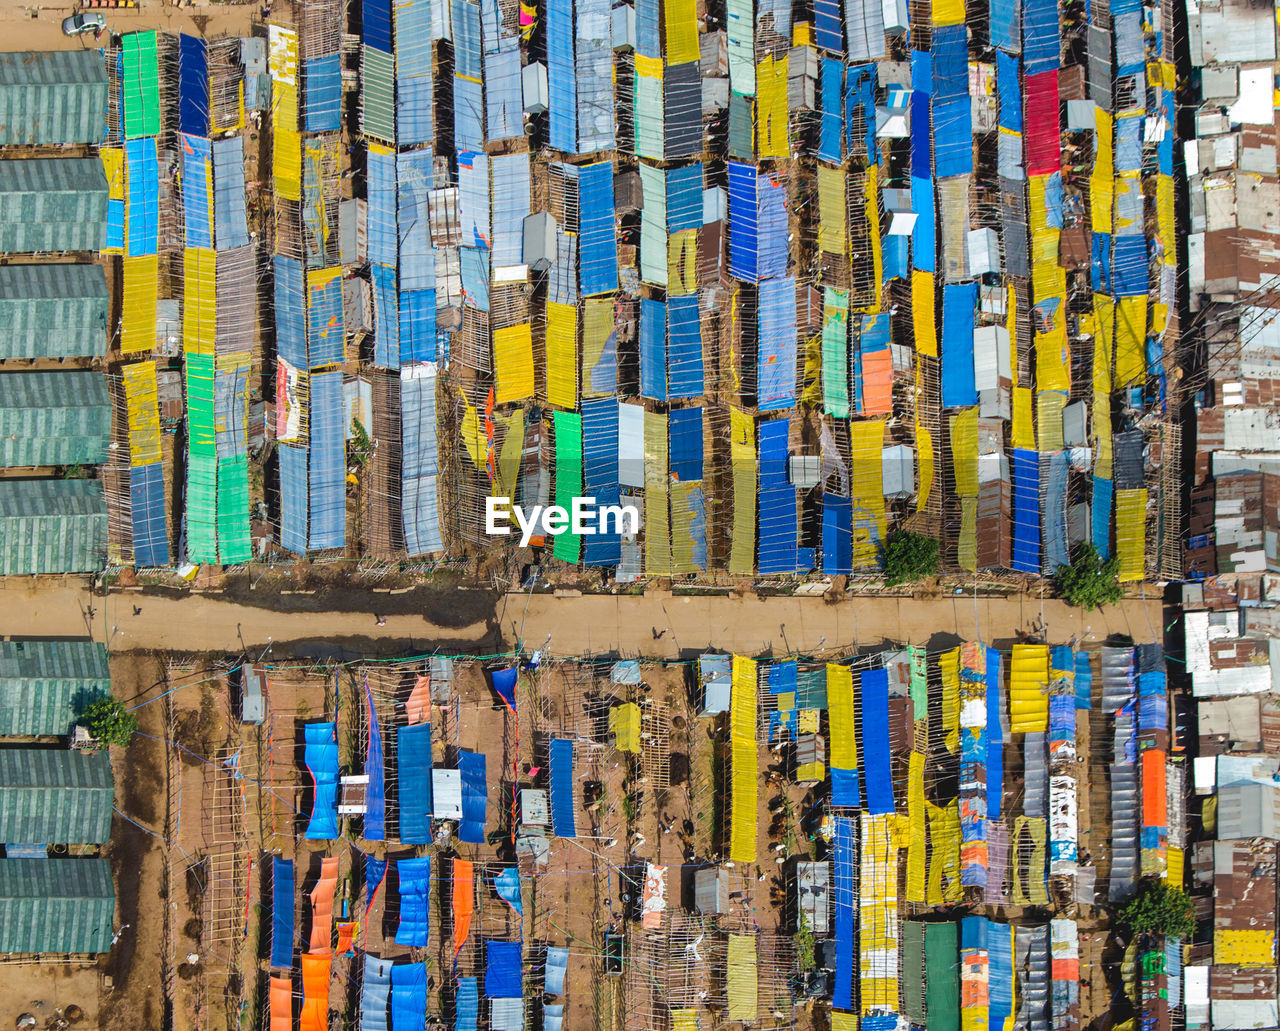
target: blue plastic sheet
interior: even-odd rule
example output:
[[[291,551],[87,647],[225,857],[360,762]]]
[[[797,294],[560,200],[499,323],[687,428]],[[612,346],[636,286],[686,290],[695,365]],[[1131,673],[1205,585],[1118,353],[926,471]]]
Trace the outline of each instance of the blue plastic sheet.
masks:
[[[489,251],[485,248],[459,247],[464,304],[480,311],[489,312]]]
[[[689,165],[669,170],[665,173],[666,195],[666,218],[668,232],[673,233],[679,231],[699,229],[702,225],[703,202],[702,183],[702,163],[694,163]]]
[[[405,963],[393,965],[391,972],[391,1031],[421,1031],[425,1024],[426,1013],[427,974],[424,963]]]
[[[1093,481],[1093,492],[1091,513],[1093,545],[1103,559],[1109,558],[1111,551],[1111,515],[1113,492],[1113,481],[1094,476]]]
[[[481,81],[455,76],[453,80],[454,122],[455,145],[459,151],[482,152],[485,144],[483,114],[483,85]]]
[[[401,363],[405,365],[437,360],[436,290],[430,289],[400,293],[398,300],[398,336]]]
[[[513,713],[516,709],[516,691],[519,673],[519,668],[515,666],[489,671],[489,678],[492,687],[499,697]]]
[[[793,407],[795,403],[796,381],[796,289],[794,280],[790,277],[762,282],[759,287],[758,333],[757,406],[760,411],[774,411]]]
[[[281,497],[281,544],[287,550],[296,554],[306,554],[307,548],[308,493],[307,488],[308,451],[306,447],[283,445],[278,448],[279,473]]]
[[[823,58],[821,63],[819,93],[820,121],[817,156],[821,160],[836,164],[843,161],[842,141],[842,121],[844,66],[843,61],[835,58]]]
[[[767,681],[769,693],[774,696],[787,693],[793,693],[797,690],[798,664],[796,660],[771,663],[768,668],[768,677]]]
[[[669,400],[700,397],[704,392],[704,370],[698,294],[671,296],[667,302],[667,396]]]
[[[366,810],[363,821],[363,835],[366,840],[379,841],[385,838],[385,777],[383,743],[376,710],[366,676],[364,685],[368,724],[366,747],[365,772],[369,779],[366,795]]]
[[[395,268],[387,265],[373,264],[370,269],[374,307],[375,334],[374,349],[374,365],[395,371],[401,367],[401,357],[399,333],[399,315]]]
[[[881,669],[862,671],[860,690],[862,726],[862,754],[866,775],[867,811],[874,815],[894,812],[894,800],[890,753],[888,714],[888,671]]]
[[[596,498],[596,506],[618,505],[620,500],[618,457],[619,435],[619,412],[615,396],[582,400],[583,473],[586,495]],[[621,537],[611,521],[607,532],[584,536],[584,565],[616,566],[621,561]]]
[[[617,259],[613,187],[614,170],[611,162],[599,162],[579,167],[578,172],[579,198],[579,255],[581,290],[584,297],[617,291],[618,286]]]
[[[1002,52],[1013,53],[1020,51],[1022,45],[1021,34],[1021,0],[992,0],[990,7],[990,29],[991,43]]]
[[[558,738],[550,741],[550,768],[549,775],[552,827],[554,835],[560,837],[576,837],[574,791],[573,740]]]
[[[785,186],[770,175],[759,175],[757,225],[758,253],[758,279],[763,280],[785,277],[787,269],[789,240],[789,225],[786,204]]]
[[[329,365],[341,363],[344,359],[343,289],[341,276],[336,276],[321,285],[314,283],[307,285],[307,331],[309,366],[312,370]]]
[[[521,55],[518,49],[485,53],[485,70],[486,133],[489,140],[494,141],[523,137],[523,116],[521,82]]]
[[[1023,52],[1026,75],[1032,75],[1059,68],[1061,46],[1059,13],[1057,0],[1023,0]]]
[[[521,884],[518,869],[514,867],[509,867],[503,869],[494,879],[495,890],[499,897],[509,905],[519,916],[523,917],[523,908],[521,894]]]
[[[573,11],[572,0],[548,0],[546,7],[546,42],[547,80],[549,88],[548,139],[552,148],[571,154],[577,152],[577,113]]]
[[[165,566],[170,561],[166,527],[164,479],[162,462],[132,468],[130,473],[131,524],[135,565],[139,567]]]
[[[942,324],[941,382],[943,407],[959,407],[978,404],[978,393],[976,388],[974,358],[974,330],[978,288],[976,283],[948,284],[943,289]]]
[[[823,531],[822,535],[823,573],[829,575],[848,574],[852,572],[852,502],[850,498],[831,494],[823,494]]]
[[[486,758],[483,753],[460,751],[458,757],[459,768],[461,772],[462,814],[458,832],[460,840],[467,843],[484,844],[487,804]]]
[[[486,941],[486,969],[484,987],[486,997],[492,999],[522,998],[522,942]]]
[[[153,136],[125,141],[126,219],[126,254],[131,257],[158,254],[159,181],[158,176],[157,141]]]
[[[185,247],[212,248],[214,243],[213,228],[213,215],[212,162],[210,141],[206,138],[184,134],[179,137],[182,165],[183,218]]]
[[[703,479],[703,412],[701,408],[673,409],[669,416],[669,433],[670,439],[669,466],[672,476],[679,481],[695,481]]]
[[[1069,565],[1070,559],[1066,528],[1066,509],[1069,468],[1069,454],[1063,451],[1041,456],[1041,476],[1043,487],[1043,509],[1041,515],[1041,530],[1043,542],[1043,573],[1050,575],[1056,572],[1058,565]]]
[[[1011,453],[1011,467],[1013,494],[1012,552],[1011,567],[1017,571],[1038,573],[1040,569],[1040,509],[1038,453],[1029,449],[1014,449]]]
[[[659,0],[637,0],[635,5],[636,13],[636,52],[651,57],[661,57],[663,53],[659,29]]]
[[[401,515],[407,552],[411,555],[434,553],[443,550],[444,544],[441,531],[438,492],[439,452],[436,418],[436,376],[410,374],[401,376],[401,430],[402,452],[401,475]]]
[[[879,148],[876,136],[877,115],[875,102],[877,82],[876,66],[872,64],[850,66],[847,74],[848,88],[846,96],[847,113],[846,118],[849,128],[849,154],[854,155],[864,153],[869,164],[879,164]]]
[[[311,775],[314,785],[314,800],[305,836],[309,840],[332,840],[338,836],[337,797],[339,774],[338,748],[336,740],[336,724],[332,722],[307,723],[304,727],[304,763]]]
[[[184,33],[179,35],[179,133],[207,137],[210,131],[209,112],[209,83],[205,40]]]
[[[548,947],[546,954],[544,988],[545,994],[554,996],[563,995],[569,955],[569,949],[561,947]]]
[[[306,60],[303,65],[304,81],[305,126],[307,133],[338,132],[341,128],[341,78],[340,55],[336,53]]]
[[[430,925],[429,902],[431,879],[431,857],[424,856],[415,858],[395,860],[395,866],[398,877],[399,909],[399,919],[394,942],[400,945],[423,947],[428,946]]]
[[[433,808],[432,791],[431,724],[421,723],[397,728],[397,769],[399,812],[399,840],[406,844],[428,844],[432,841],[431,822]]]
[[[932,179],[913,176],[911,183],[912,211],[918,215],[912,230],[912,260],[914,269],[932,272],[936,271],[936,251],[934,190]]]
[[[294,908],[295,882],[293,861],[273,856],[272,867],[272,933],[270,957],[270,966],[274,968],[291,968],[293,960],[294,934]]]
[[[1117,296],[1133,296],[1146,295],[1149,291],[1149,275],[1147,241],[1143,235],[1116,237],[1113,242],[1112,267],[1114,282],[1114,291]]]
[[[479,1011],[479,997],[478,980],[474,977],[463,977],[458,979],[457,990],[455,1001],[455,1018],[454,1031],[476,1031]]]
[[[934,172],[938,179],[968,174],[973,172],[971,99],[967,96],[943,100],[935,98],[932,104],[934,158]]]
[[[364,860],[365,902],[366,913],[373,903],[374,899],[384,880],[388,869],[388,861],[365,854]]]
[[[396,155],[371,149],[367,156],[366,172],[367,180],[367,228],[369,261],[375,266],[382,265],[394,269],[398,262]]]
[[[396,129],[398,145],[403,146],[431,143],[434,135],[433,114],[434,102],[432,16],[432,4],[426,0],[410,0],[395,5]]]
[[[935,100],[950,100],[969,97],[968,46],[968,29],[965,24],[950,26],[935,26],[932,31],[931,44],[933,95]]]
[[[987,818],[992,821],[1000,819],[1003,781],[1003,729],[1001,725],[1001,714],[1003,710],[1002,693],[1001,655],[998,649],[987,647],[985,665],[987,718],[986,731],[987,753],[986,786],[986,798]]]
[[[362,38],[365,45],[391,55],[392,22],[391,18],[392,6],[391,0],[362,0],[361,9]]]
[[[239,135],[213,141],[211,150],[214,187],[214,219],[215,227],[214,244],[219,251],[246,246],[250,243],[248,233],[245,194],[243,139]]]
[[[1013,991],[1014,979],[1011,935],[1007,926],[992,924],[996,931],[986,936],[989,966],[989,991],[988,1028],[992,1031],[1002,1031],[1013,1014]]]
[[[999,128],[1022,133],[1023,127],[1022,98],[1020,79],[1020,62],[1018,57],[1006,53],[1002,50],[997,50],[997,87],[999,102]]]
[[[662,301],[643,297],[640,302],[640,322],[639,345],[640,369],[640,392],[642,396],[662,401],[667,399],[666,318],[666,304]]]
[[[345,545],[346,522],[345,457],[345,409],[343,395],[343,373],[339,371],[312,374],[310,381],[309,535],[309,548],[313,550],[340,548]]]
[[[360,1031],[388,1031],[388,1006],[391,984],[391,972],[394,964],[389,960],[377,958],[366,953],[364,962],[360,1001]]]
[[[430,236],[429,194],[433,184],[432,153],[428,148],[397,155],[396,162],[397,190],[396,194],[397,242],[399,289],[401,293],[428,290],[435,288],[435,253]],[[494,164],[495,191],[500,181],[503,188],[518,194],[519,182],[518,169],[513,169],[509,163],[503,163],[501,173],[496,158]],[[525,205],[522,211],[516,207],[518,224],[527,212],[527,174],[525,180]],[[518,246],[515,262],[519,261]],[[512,202],[518,204],[518,197]],[[495,224],[500,220],[495,216]]]
[[[795,490],[787,478],[787,448],[789,433],[789,419],[760,422],[758,429],[759,480],[758,497],[758,566],[760,574],[795,573],[797,566],[797,507]]]
[[[832,1004],[835,1009],[848,1010],[853,1007],[854,967],[856,948],[854,923],[857,903],[856,886],[856,862],[857,852],[855,824],[853,818],[835,817],[834,822],[833,876],[835,913],[834,930],[836,953]]]
[[[843,56],[844,46],[841,18],[841,10],[839,0],[814,0],[814,41],[818,47]]]
[[[1075,696],[1075,705],[1078,710],[1088,710],[1092,708],[1092,683],[1093,677],[1089,654],[1083,651],[1079,651],[1074,654]]]
[[[755,166],[734,162],[728,162],[729,264],[729,271],[732,276],[743,281],[753,283],[758,281],[758,220],[759,216],[757,195],[758,181]]]
[[[295,259],[277,255],[274,259],[274,303],[276,334],[276,347],[279,357],[298,369],[307,369],[304,305],[303,273],[301,263]]]

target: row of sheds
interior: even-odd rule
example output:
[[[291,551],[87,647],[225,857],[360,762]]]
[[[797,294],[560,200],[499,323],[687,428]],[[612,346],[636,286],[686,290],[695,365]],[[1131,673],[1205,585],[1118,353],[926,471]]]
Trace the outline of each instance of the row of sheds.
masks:
[[[114,809],[114,781],[108,753],[67,747],[77,718],[89,704],[111,692],[106,649],[99,643],[81,641],[0,641],[0,838],[5,854],[0,860],[0,954],[96,954],[110,950],[115,912],[115,895],[109,859],[93,854],[109,841]]]
[[[96,149],[108,134],[108,75],[103,51],[91,49],[65,52],[0,54],[0,248],[5,264],[0,265],[0,469],[30,471],[31,478],[5,478],[0,485],[0,575],[84,572],[100,568],[105,558],[108,518],[100,484],[79,474],[107,461],[112,415],[105,377],[87,365],[107,354],[109,294],[103,266],[94,259],[106,241],[108,182]],[[66,155],[47,156],[53,147],[65,149]]]

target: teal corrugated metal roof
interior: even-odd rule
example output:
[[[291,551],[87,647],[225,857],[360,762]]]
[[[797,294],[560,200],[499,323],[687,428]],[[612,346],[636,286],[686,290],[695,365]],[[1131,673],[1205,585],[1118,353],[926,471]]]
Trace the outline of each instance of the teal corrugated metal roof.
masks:
[[[19,253],[101,250],[106,241],[107,184],[103,167],[99,158],[54,158],[0,161],[0,252]]]
[[[63,735],[68,733],[76,718],[96,699],[110,694],[110,672],[104,644],[88,641],[0,641],[0,735]]]
[[[95,264],[35,264],[0,266],[0,359],[31,358],[96,357],[106,354],[109,296],[103,267]]]
[[[37,843],[100,844],[109,840],[114,794],[110,760],[105,752],[91,754],[73,750],[19,747],[0,749],[0,843]]]
[[[54,372],[0,374],[0,467],[27,467],[102,464],[106,459],[111,426],[110,400],[104,377],[94,371]]]
[[[103,51],[91,49],[67,51],[11,53],[0,54],[0,144],[99,144],[105,136],[108,86]]]
[[[68,572],[95,572],[104,567],[107,537],[107,515],[101,485],[95,481],[75,480],[0,480],[0,575],[32,575]]]
[[[109,950],[113,931],[115,898],[109,861],[105,858],[71,859],[0,859],[0,953],[101,953]]]

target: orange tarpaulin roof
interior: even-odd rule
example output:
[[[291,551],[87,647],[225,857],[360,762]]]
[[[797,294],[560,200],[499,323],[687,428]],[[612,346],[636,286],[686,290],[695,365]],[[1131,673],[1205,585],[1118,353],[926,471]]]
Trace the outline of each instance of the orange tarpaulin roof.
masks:
[[[426,675],[418,675],[416,679],[409,698],[406,704],[406,712],[407,722],[411,725],[423,722],[427,719],[430,711],[430,677]]]
[[[1156,748],[1142,752],[1142,826],[1147,827],[1163,827],[1167,825],[1167,812],[1165,752]]]
[[[287,976],[273,976],[270,979],[269,997],[270,1011],[270,1031],[292,1031],[292,988],[291,979]]]
[[[467,939],[469,932],[474,903],[473,862],[454,858],[453,863],[452,908],[455,957]]]
[[[349,954],[352,950],[352,945],[356,929],[360,925],[355,921],[345,921],[337,923],[338,937],[338,942],[335,954],[342,956]]]
[[[892,397],[893,373],[891,352],[886,349],[861,354],[862,380],[862,405],[860,414],[891,414],[893,410]]]
[[[322,859],[320,877],[310,894],[312,909],[312,920],[309,950],[315,954],[325,954],[331,951],[333,906],[337,879],[339,870],[339,860],[336,856]]]
[[[303,1002],[299,1020],[299,1031],[327,1031],[330,973],[332,958],[331,954],[319,955],[304,953],[301,957],[303,988]]]

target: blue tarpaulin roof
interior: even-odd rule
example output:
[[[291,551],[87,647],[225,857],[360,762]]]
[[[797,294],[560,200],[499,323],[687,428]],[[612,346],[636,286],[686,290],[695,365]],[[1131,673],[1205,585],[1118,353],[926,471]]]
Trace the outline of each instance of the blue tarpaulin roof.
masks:
[[[583,469],[586,494],[595,498],[598,506],[618,504],[620,499],[619,476],[619,411],[616,396],[582,400]],[[584,536],[584,560],[585,565],[617,565],[621,558],[621,539],[611,523],[608,532]]]
[[[856,946],[854,922],[857,903],[856,884],[856,834],[854,818],[835,817],[833,868],[835,918],[834,932],[836,945],[835,976],[831,1003],[835,1009],[849,1010],[853,1006],[854,967]]]
[[[179,131],[184,134],[207,136],[209,132],[209,83],[205,40],[184,33],[179,35]]]
[[[997,88],[999,100],[999,127],[1020,133],[1023,129],[1022,96],[1020,77],[1020,59],[1001,50],[997,50]]]
[[[182,167],[183,219],[186,247],[211,248],[214,242],[213,227],[213,192],[211,188],[212,164],[210,140],[202,137],[183,134],[180,138]]]
[[[366,810],[363,822],[363,835],[367,841],[381,841],[385,836],[385,776],[382,738],[377,714],[366,676],[365,681],[365,692],[369,725],[366,750],[365,772],[369,779],[366,795]]]
[[[486,941],[486,970],[484,988],[486,998],[522,998],[522,942]]]
[[[388,54],[392,53],[391,39],[392,35],[392,0],[362,0],[361,9],[362,38],[365,45]]]
[[[516,694],[519,672],[517,665],[488,671],[490,683],[495,692],[508,708],[514,712],[516,708]]]
[[[281,498],[281,544],[285,549],[298,554],[305,554],[307,547],[308,498],[307,485],[308,449],[304,446],[281,445],[278,450]]]
[[[499,897],[509,905],[519,916],[523,916],[523,908],[521,892],[521,883],[518,869],[514,867],[508,867],[501,870],[494,878],[494,888]]]
[[[407,1031],[421,1029],[425,1025],[427,981],[425,963],[406,963],[393,966],[391,972],[391,1031]]]
[[[699,229],[702,225],[703,204],[702,187],[702,166],[700,162],[666,171],[666,215],[668,232]]]
[[[1001,725],[1002,701],[1001,655],[998,649],[987,647],[986,652],[986,694],[987,716],[986,736],[987,746],[986,794],[987,816],[988,820],[996,820],[1000,818],[1003,774],[1003,729]]]
[[[974,353],[974,330],[978,288],[976,283],[946,284],[943,291],[942,362],[942,403],[945,408],[975,405],[978,401],[975,376]]]
[[[314,785],[314,800],[305,836],[308,840],[332,840],[338,836],[337,797],[339,772],[338,749],[335,734],[337,725],[332,722],[307,723],[304,727],[304,763],[311,775]]]
[[[429,939],[429,901],[431,877],[431,860],[429,856],[396,860],[395,867],[398,875],[399,919],[395,938],[396,944],[420,947],[426,947]]]
[[[757,173],[754,166],[736,162],[728,162],[729,270],[733,277],[748,282],[756,282],[758,278],[758,242],[757,229],[759,217],[757,195]]]
[[[639,345],[640,369],[640,392],[642,396],[664,401],[668,398],[666,344],[666,304],[662,301],[643,297],[640,301],[640,322]]]
[[[1093,480],[1092,513],[1092,537],[1094,546],[1102,558],[1109,558],[1111,550],[1111,514],[1113,491],[1113,481],[1094,476]]]
[[[1054,573],[1059,565],[1069,564],[1070,560],[1066,529],[1066,510],[1068,477],[1070,465],[1068,452],[1063,451],[1041,456],[1041,478],[1043,486],[1043,509],[1041,515],[1041,528],[1043,543],[1043,572],[1048,575]]]
[[[462,818],[459,825],[459,838],[464,842],[478,844],[484,843],[487,808],[486,756],[482,753],[460,751],[458,757],[459,768],[461,773],[462,803]]]
[[[852,572],[852,502],[850,498],[829,494],[823,494],[823,528],[822,535],[823,573],[830,575],[848,574]]]
[[[1149,288],[1149,272],[1146,236],[1118,236],[1113,240],[1112,271],[1114,282],[1114,291],[1117,296],[1134,296],[1147,295]]]
[[[703,409],[696,408],[674,409],[669,414],[669,435],[670,439],[669,466],[671,475],[680,481],[695,481],[703,479]]]
[[[616,291],[618,283],[616,234],[614,223],[613,166],[611,162],[600,162],[579,167],[578,172],[579,196],[579,258],[582,295],[589,296]]]
[[[760,283],[758,300],[758,408],[763,412],[793,407],[795,402],[796,358],[796,288],[793,278],[783,278]]]
[[[304,312],[304,293],[302,265],[298,260],[278,255],[274,259],[274,307],[277,355],[298,369],[307,369],[307,357]]]
[[[867,811],[873,815],[891,813],[895,809],[891,766],[888,715],[888,672],[882,668],[862,671],[860,682],[862,737],[862,753],[865,772]]]
[[[667,399],[699,398],[704,393],[704,375],[699,303],[697,293],[681,296],[671,296],[667,303],[668,335],[667,376]]]
[[[786,275],[789,243],[789,233],[785,186],[768,174],[759,175],[758,191],[757,235],[758,243],[758,276],[760,280],[779,278]]]
[[[126,215],[126,236],[125,251],[128,256],[154,255],[158,253],[159,184],[158,171],[157,142],[153,136],[125,141]]]
[[[476,1031],[479,1011],[479,991],[477,977],[462,977],[458,979],[455,1003],[455,1018],[454,1031]]]
[[[1023,52],[1026,75],[1032,75],[1059,68],[1061,47],[1059,10],[1057,0],[1023,0]]]
[[[233,136],[214,141],[211,147],[214,183],[214,199],[215,245],[219,251],[246,246],[250,243],[247,226],[244,173],[243,136]]]
[[[272,932],[270,966],[276,968],[292,967],[294,934],[294,902],[295,886],[293,862],[279,857],[273,857],[272,870]]]
[[[789,419],[760,422],[758,427],[759,483],[758,565],[760,574],[795,573],[797,565],[797,510],[795,490],[787,479],[787,449],[789,433]]]
[[[561,947],[548,947],[546,955],[544,989],[545,993],[549,995],[564,995],[564,985],[569,955],[569,949]]]
[[[577,153],[577,112],[573,14],[573,0],[548,0],[546,8],[546,42],[547,76],[549,91],[548,136],[551,147],[570,154]]]
[[[1038,573],[1040,569],[1040,507],[1038,453],[1029,449],[1014,449],[1011,453],[1011,470],[1013,485],[1012,568],[1019,571]]]
[[[340,370],[312,375],[310,381],[309,531],[308,542],[311,550],[342,548],[345,544],[346,521],[345,462],[345,409],[343,395],[343,374]]]
[[[550,743],[550,800],[553,834],[559,837],[575,837],[573,745],[572,739],[553,739]]]
[[[306,60],[303,66],[304,80],[305,130],[313,133],[337,131],[341,129],[341,77],[340,54],[336,53]]]
[[[431,724],[421,723],[397,728],[397,768],[399,812],[399,841],[408,844],[429,844],[431,840],[432,782]]]
[[[436,377],[419,367],[403,371],[401,378],[401,429],[402,451],[401,476],[401,512],[407,552],[411,555],[439,552],[444,548],[438,499],[439,451],[436,411]]]
[[[167,565],[169,561],[163,467],[160,461],[145,466],[135,467],[130,470],[131,521],[135,564],[140,567]]]
[[[377,958],[366,953],[364,963],[360,1000],[360,1031],[388,1031],[388,1004],[390,992],[392,961]]]
[[[820,113],[820,124],[817,155],[819,159],[837,164],[843,160],[842,145],[842,118],[844,65],[843,61],[835,58],[822,58],[819,99]]]

